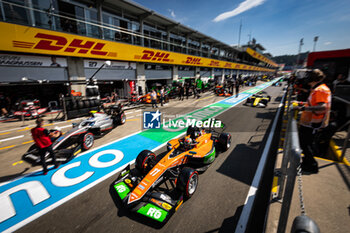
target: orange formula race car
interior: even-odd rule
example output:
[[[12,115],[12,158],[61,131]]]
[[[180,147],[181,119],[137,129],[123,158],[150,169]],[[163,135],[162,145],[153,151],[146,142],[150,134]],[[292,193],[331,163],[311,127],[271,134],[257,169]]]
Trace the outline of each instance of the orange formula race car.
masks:
[[[231,93],[226,89],[222,86],[216,86],[215,89],[215,93],[217,96],[221,96],[228,97],[232,96],[232,93]]]
[[[150,93],[147,94],[142,96],[138,98],[138,101],[141,103],[147,104],[151,104],[152,102]],[[165,94],[164,101],[165,103],[169,102],[169,97],[166,95]],[[161,94],[157,93],[157,103],[160,103],[160,95]]]
[[[117,199],[121,201],[123,206],[132,211],[164,224],[169,217],[179,208],[183,201],[190,198],[196,190],[199,180],[198,172],[206,170],[214,161],[217,155],[218,151],[225,151],[231,146],[231,134],[222,132],[220,133],[210,129],[208,130],[189,127],[186,136],[181,138],[170,140],[167,144],[167,152],[157,156],[156,154],[148,150],[144,150],[140,152],[136,159],[135,168],[131,170],[129,165],[121,172],[117,180],[113,183],[111,188]]]

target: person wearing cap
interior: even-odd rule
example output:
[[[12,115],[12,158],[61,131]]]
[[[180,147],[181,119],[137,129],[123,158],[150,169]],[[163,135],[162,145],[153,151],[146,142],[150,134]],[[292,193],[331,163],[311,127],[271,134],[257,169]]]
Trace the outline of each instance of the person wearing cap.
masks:
[[[58,168],[59,164],[57,163],[55,154],[53,151],[52,146],[52,142],[50,137],[50,133],[47,129],[43,128],[44,119],[40,118],[39,117],[36,121],[36,127],[31,129],[31,133],[34,141],[36,145],[39,149],[39,153],[41,161],[43,168],[43,174],[46,175],[48,171],[46,162],[45,157],[45,156],[48,151],[52,159],[55,166],[54,168]]]
[[[311,88],[311,91],[308,98],[306,102],[298,102],[298,109],[302,111],[301,117],[299,123],[299,137],[300,145],[303,151],[304,155],[303,160],[301,166],[303,171],[307,172],[316,173],[318,172],[318,166],[317,162],[314,158],[314,153],[312,148],[316,133],[320,130],[328,126],[329,122],[330,113],[331,105],[331,92],[329,88],[322,82],[325,77],[324,73],[320,69],[315,69],[307,73],[307,82]]]

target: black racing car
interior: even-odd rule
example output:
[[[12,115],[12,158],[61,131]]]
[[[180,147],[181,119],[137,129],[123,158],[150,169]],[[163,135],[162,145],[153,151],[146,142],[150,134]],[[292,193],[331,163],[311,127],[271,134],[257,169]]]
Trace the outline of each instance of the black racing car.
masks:
[[[118,108],[118,109],[111,108],[109,114],[92,112],[90,117],[84,120],[79,123],[73,123],[73,128],[64,134],[58,130],[51,130],[51,133],[55,135],[52,139],[53,142],[52,147],[56,155],[57,161],[64,162],[68,161],[78,154],[83,151],[89,150],[93,145],[95,136],[100,136],[111,130],[120,124],[124,124],[126,120],[125,113]],[[39,151],[36,145],[34,143],[22,157],[23,160],[35,165],[40,163],[40,157],[38,153]],[[46,161],[51,162],[52,158],[50,157],[48,152],[47,154]]]

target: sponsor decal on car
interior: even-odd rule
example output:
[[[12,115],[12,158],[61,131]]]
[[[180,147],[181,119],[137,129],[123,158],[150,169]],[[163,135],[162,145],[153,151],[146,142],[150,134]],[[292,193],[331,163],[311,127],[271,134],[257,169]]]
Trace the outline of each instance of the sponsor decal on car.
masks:
[[[165,219],[168,213],[164,210],[152,204],[148,203],[147,205],[140,208],[137,212],[141,214],[151,218],[160,222],[163,222]]]
[[[122,200],[127,196],[130,191],[129,187],[125,184],[122,182],[120,183],[119,183],[115,185],[114,186],[118,194]]]
[[[153,198],[151,198],[151,201],[159,206],[161,206],[163,202],[157,200]]]
[[[168,211],[172,209],[172,206],[167,203],[163,202],[165,203],[162,203],[162,207],[163,207],[168,210]]]
[[[125,179],[124,182],[128,184],[132,182],[131,181],[130,179]]]
[[[179,207],[183,204],[183,200],[180,200],[180,202],[179,200],[175,209],[175,211],[177,211]]]

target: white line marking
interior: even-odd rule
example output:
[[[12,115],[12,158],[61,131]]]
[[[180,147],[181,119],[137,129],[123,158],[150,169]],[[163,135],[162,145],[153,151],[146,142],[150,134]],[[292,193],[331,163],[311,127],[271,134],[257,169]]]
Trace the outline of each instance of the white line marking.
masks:
[[[246,229],[249,219],[252,207],[255,200],[256,194],[262,175],[270,148],[274,134],[277,124],[278,117],[280,113],[281,109],[281,107],[279,107],[272,126],[266,143],[260,160],[254,177],[244,204],[244,207],[241,213],[240,218],[236,227],[235,232],[236,233],[243,233],[247,230]],[[284,96],[281,101],[281,103],[283,102],[284,98]]]
[[[64,126],[58,127],[62,129],[65,128],[72,127],[72,125],[67,125],[65,126]]]
[[[12,138],[1,139],[0,142],[3,142],[11,140],[21,138],[25,136],[23,135],[19,135],[21,136],[10,137]]]
[[[21,127],[11,129],[7,130],[0,131],[0,133],[8,132],[13,131],[20,130],[28,128],[31,128],[37,125],[33,124],[31,125],[29,125]],[[62,121],[64,122],[59,122],[51,123],[54,125],[66,123],[68,121]],[[69,120],[71,121],[76,121],[84,119],[85,118],[78,118],[74,119]]]
[[[15,128],[8,130],[6,130],[0,131],[0,133],[14,131],[24,129],[35,126],[36,125],[27,125],[29,126]]]

